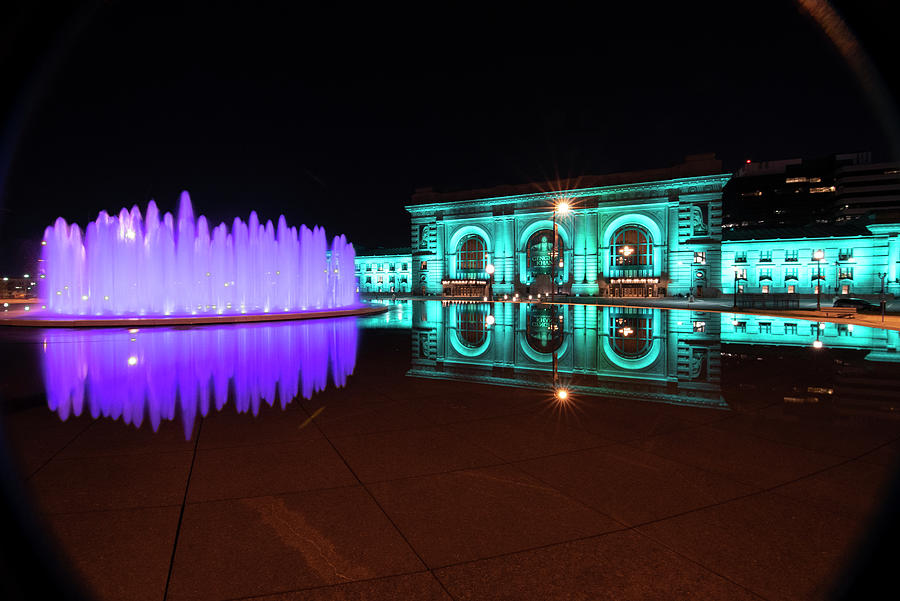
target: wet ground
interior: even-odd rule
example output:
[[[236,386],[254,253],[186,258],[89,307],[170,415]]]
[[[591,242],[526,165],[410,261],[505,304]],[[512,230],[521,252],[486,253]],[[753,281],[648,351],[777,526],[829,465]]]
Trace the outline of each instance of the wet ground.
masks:
[[[403,304],[383,316],[347,321],[307,336],[299,325],[231,326],[215,334],[125,332],[48,336],[4,333],[4,427],[35,509],[58,542],[60,552],[99,599],[813,599],[826,598],[851,561],[894,473],[900,450],[896,332],[791,323],[691,311],[621,311],[594,308],[500,309],[491,305]],[[295,399],[272,394],[297,372],[303,376]],[[236,348],[225,365],[211,366],[220,349]]]

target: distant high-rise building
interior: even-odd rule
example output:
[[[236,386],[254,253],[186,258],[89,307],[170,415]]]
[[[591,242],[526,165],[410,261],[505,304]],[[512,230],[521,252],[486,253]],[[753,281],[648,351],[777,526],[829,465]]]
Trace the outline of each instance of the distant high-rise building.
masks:
[[[841,166],[836,171],[834,185],[836,189],[832,212],[833,218],[837,221],[844,221],[862,217],[873,219],[886,213],[894,213],[900,210],[900,163],[860,163]]]
[[[871,166],[871,153],[840,154],[814,159],[791,159],[775,161],[749,162],[742,166],[728,184],[723,193],[723,227],[726,231],[746,228],[782,226],[802,226],[814,223],[832,223],[846,218],[847,214],[838,211],[846,203],[839,202],[842,174],[847,172],[848,184],[853,180],[852,176],[857,168],[867,175]],[[894,206],[900,206],[895,200]]]

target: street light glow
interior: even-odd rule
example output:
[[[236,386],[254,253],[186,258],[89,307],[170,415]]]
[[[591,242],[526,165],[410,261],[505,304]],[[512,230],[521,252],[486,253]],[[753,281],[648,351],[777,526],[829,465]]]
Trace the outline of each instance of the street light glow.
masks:
[[[814,252],[813,258],[818,261],[821,261],[824,257],[824,251],[820,249]]]
[[[492,275],[495,271],[495,266],[492,264],[488,264],[486,268],[486,271],[488,275]]]
[[[563,402],[567,401],[569,397],[569,393],[567,389],[563,388],[557,388],[555,391],[555,396],[558,401]]]
[[[561,214],[567,214],[570,209],[570,204],[566,201],[560,201],[556,206],[556,211]]]

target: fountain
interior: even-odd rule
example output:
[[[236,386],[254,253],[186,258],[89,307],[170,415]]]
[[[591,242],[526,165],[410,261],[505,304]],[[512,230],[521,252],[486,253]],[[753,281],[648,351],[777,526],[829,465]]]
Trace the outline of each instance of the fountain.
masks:
[[[39,288],[45,319],[16,320],[27,325],[64,325],[114,324],[118,319],[141,320],[149,325],[161,323],[197,323],[271,320],[367,313],[384,309],[364,306],[357,301],[353,246],[343,235],[334,237],[329,251],[324,228],[290,227],[282,214],[276,226],[270,220],[263,225],[253,211],[246,222],[236,217],[230,230],[224,222],[211,229],[204,215],[195,219],[189,194],[182,191],[176,220],[171,213],[161,214],[154,200],[148,204],[145,217],[136,205],[130,211],[124,207],[116,217],[103,212],[83,230],[60,217],[44,232]]]
[[[299,396],[307,399],[326,388],[330,377],[333,386],[344,387],[355,366],[358,334],[355,317],[277,324],[268,323],[183,329],[160,328],[140,329],[47,329],[42,336],[42,363],[48,407],[64,421],[72,415],[79,416],[86,412],[96,419],[101,417],[118,420],[139,428],[146,418],[155,432],[163,420],[173,420],[180,414],[186,439],[190,438],[196,417],[223,410],[231,398],[235,412],[257,415],[263,402],[271,406],[278,400],[282,409]]]

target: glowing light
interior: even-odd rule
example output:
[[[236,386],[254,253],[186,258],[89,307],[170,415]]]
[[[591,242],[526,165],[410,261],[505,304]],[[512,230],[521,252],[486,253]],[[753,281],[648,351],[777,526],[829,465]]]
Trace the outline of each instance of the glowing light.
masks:
[[[8,307],[9,305],[9,303],[8,302],[4,302],[3,305],[4,307]]]
[[[158,429],[162,421],[182,416],[185,438],[191,438],[195,417],[231,406],[231,412],[258,414],[261,405],[280,402],[282,410],[297,397],[310,398],[330,385],[344,386],[355,366],[358,336],[356,322],[344,320],[322,320],[261,325],[253,328],[224,328],[209,336],[209,330],[194,328],[174,332],[168,329],[145,329],[136,341],[129,342],[130,335],[123,330],[71,330],[55,329],[46,334],[42,356],[44,383],[48,407],[63,420],[82,414],[115,418],[138,427]],[[303,350],[298,353],[297,342],[302,340]]]
[[[230,228],[225,223],[211,227],[204,216],[195,217],[188,193],[182,193],[177,216],[162,214],[152,201],[143,214],[137,207],[111,215],[103,212],[85,230],[60,218],[44,231],[41,270],[46,276],[47,292],[68,291],[48,298],[49,311],[62,315],[138,315],[189,314],[195,309],[212,314],[234,297],[246,302],[248,312],[261,312],[262,307],[298,307],[304,304],[325,309],[356,304],[355,279],[339,277],[354,262],[355,252],[344,236],[328,239],[323,228],[290,228],[282,215],[277,224],[261,222],[254,211],[246,222],[236,218]],[[283,272],[291,277],[271,279],[271,275]],[[78,300],[89,295],[88,303]],[[146,252],[135,252],[136,246]]]
[[[134,333],[138,333],[139,331],[139,329],[135,328],[131,328],[133,329],[129,329],[128,332],[133,334]]]
[[[554,395],[557,400],[561,402],[566,402],[569,398],[569,391],[564,388],[558,388],[554,390]]]
[[[82,297],[81,297],[83,301],[89,300],[87,299],[90,298],[86,295],[82,295]]]
[[[821,340],[816,340],[812,343],[813,348],[819,349],[823,348],[824,344]]]
[[[560,201],[556,206],[556,211],[561,214],[567,214],[570,209],[570,205],[568,201]]]
[[[28,278],[31,276],[28,274],[24,274],[23,278],[24,276],[24,278]]]
[[[491,326],[495,324],[495,317],[492,315],[487,315],[485,321],[485,322],[487,326]]]
[[[30,310],[30,306],[27,306],[27,304],[24,308],[25,311],[29,311]]]
[[[819,249],[815,251],[813,256],[814,260],[819,261],[821,261],[824,257],[824,251],[820,249]]]
[[[633,254],[635,250],[631,247],[629,246],[625,246],[621,248],[619,252],[623,255],[627,257]]]
[[[495,271],[495,268],[493,264],[488,264],[486,268],[486,272],[488,275],[492,275]]]

